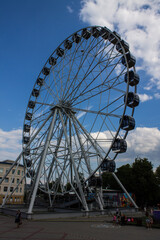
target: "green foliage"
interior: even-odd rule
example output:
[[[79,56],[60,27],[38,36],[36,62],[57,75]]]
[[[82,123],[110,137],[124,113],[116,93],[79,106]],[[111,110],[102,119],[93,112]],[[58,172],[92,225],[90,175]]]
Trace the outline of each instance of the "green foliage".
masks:
[[[155,173],[153,171],[153,167],[151,162],[146,158],[136,158],[134,163],[131,165],[127,164],[118,168],[116,174],[119,179],[123,185],[124,185],[128,192],[132,192],[136,197],[136,202],[139,207],[143,207],[146,205],[151,206],[155,205],[159,202],[160,196],[160,165],[157,169]],[[120,187],[112,175],[113,174],[107,173],[103,173],[102,177],[103,181],[103,188],[110,187],[108,188],[120,190]]]
[[[158,167],[157,168],[155,172],[155,175],[158,183],[160,186],[160,166]]]

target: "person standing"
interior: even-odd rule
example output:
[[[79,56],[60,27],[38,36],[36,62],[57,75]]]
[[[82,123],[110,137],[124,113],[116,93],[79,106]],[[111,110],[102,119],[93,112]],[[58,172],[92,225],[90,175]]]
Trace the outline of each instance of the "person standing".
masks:
[[[15,217],[15,223],[17,223],[17,228],[19,228],[22,223],[21,215],[21,211],[19,210],[18,210]]]

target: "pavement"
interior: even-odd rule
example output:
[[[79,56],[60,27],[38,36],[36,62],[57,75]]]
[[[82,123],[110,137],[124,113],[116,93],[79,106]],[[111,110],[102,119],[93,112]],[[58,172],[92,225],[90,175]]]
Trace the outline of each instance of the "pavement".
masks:
[[[160,229],[156,229],[148,230],[144,227],[134,226],[113,226],[113,224],[108,222],[105,216],[85,217],[78,217],[62,219],[51,219],[38,221],[28,220],[23,220],[20,228],[16,228],[16,224],[14,222],[14,216],[7,216],[0,214],[0,240],[154,240],[160,240]]]

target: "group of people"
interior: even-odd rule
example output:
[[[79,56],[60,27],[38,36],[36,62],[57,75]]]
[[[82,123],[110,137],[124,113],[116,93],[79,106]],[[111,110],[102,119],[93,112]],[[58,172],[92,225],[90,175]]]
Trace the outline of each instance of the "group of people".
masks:
[[[113,224],[116,225],[126,225],[127,222],[134,222],[134,218],[130,217],[131,218],[127,218],[123,212],[121,215],[121,213],[118,208],[116,212],[113,216]],[[146,227],[148,230],[152,229],[153,219],[151,213],[150,215],[148,211],[146,211],[145,214]]]
[[[113,217],[113,224],[116,225],[125,225],[127,221],[127,219],[124,213],[121,214],[121,213],[118,208],[117,210]]]
[[[152,229],[153,219],[151,215],[150,215],[148,211],[147,210],[145,214],[146,218],[146,226],[148,230]]]

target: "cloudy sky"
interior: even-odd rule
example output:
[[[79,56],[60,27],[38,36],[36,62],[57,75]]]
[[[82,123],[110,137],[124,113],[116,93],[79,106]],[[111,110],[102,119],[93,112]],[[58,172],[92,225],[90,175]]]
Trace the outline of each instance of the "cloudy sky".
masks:
[[[124,164],[133,162],[136,157],[146,157],[153,163],[154,167],[160,166],[160,112],[159,108],[160,102],[160,73],[159,69],[160,63],[160,33],[159,29],[160,23],[160,1],[158,0],[92,0],[61,0],[57,1],[49,0],[29,0],[25,1],[17,0],[6,0],[1,3],[0,14],[0,64],[1,68],[0,107],[1,111],[0,124],[0,161],[7,159],[15,159],[21,150],[22,130],[27,103],[35,81],[45,62],[58,45],[71,34],[84,27],[92,25],[106,26],[110,29],[116,31],[129,43],[131,51],[136,57],[137,61],[136,68],[140,77],[140,83],[138,86],[138,91],[141,101],[140,105],[135,111],[136,126],[135,130],[129,133],[127,138],[128,152],[117,157],[117,166]]]

